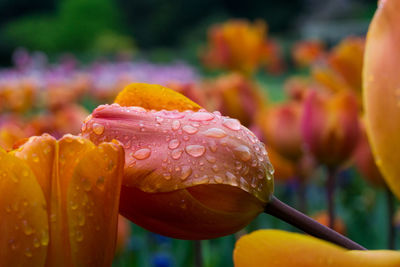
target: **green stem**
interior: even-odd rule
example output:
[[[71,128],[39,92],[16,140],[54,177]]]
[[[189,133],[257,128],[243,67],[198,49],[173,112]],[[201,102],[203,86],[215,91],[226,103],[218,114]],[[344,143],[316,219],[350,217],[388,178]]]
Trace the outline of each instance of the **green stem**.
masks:
[[[201,242],[203,241],[199,240],[195,240],[194,242],[193,240],[194,250],[194,267],[203,267],[202,243]]]
[[[395,249],[395,241],[396,231],[394,223],[394,215],[395,211],[394,202],[394,198],[392,193],[388,187],[386,187],[387,204],[388,214],[388,249],[393,250]]]

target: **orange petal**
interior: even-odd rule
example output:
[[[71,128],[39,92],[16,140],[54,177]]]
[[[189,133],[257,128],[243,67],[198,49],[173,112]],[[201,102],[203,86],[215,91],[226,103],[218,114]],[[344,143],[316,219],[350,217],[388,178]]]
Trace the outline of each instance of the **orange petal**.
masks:
[[[241,238],[236,244],[234,252],[234,261],[236,267],[261,267],[265,266],[272,267],[282,267],[291,266],[302,267],[333,266],[337,267],[344,266],[383,267],[400,266],[400,252],[392,251],[349,251],[340,247],[322,240],[306,235],[295,233],[291,233],[279,230],[260,230],[252,233]]]
[[[67,208],[72,259],[74,266],[111,266],[115,251],[118,215],[119,198],[124,164],[124,153],[122,147],[117,144],[111,143],[102,143],[84,155],[75,168],[68,188],[67,199]]]
[[[47,212],[50,230],[50,244],[47,255],[46,266],[110,266],[114,254],[118,209],[119,194],[124,158],[122,147],[113,143],[102,143],[97,147],[87,139],[70,135],[66,135],[58,141],[48,135],[31,138],[12,154],[26,162],[35,175],[47,202]],[[72,204],[74,198],[85,207],[80,209]],[[85,186],[90,186],[97,183],[96,188],[89,192],[85,191]],[[81,214],[89,216],[85,219],[86,225],[79,225],[83,222]],[[84,241],[77,237],[77,233],[81,233],[85,237]],[[99,226],[102,232],[101,236],[96,230]],[[106,172],[109,168],[112,171]]]
[[[1,219],[0,228],[0,266],[44,266],[46,261],[47,247],[49,240],[48,222],[46,208],[46,201],[39,185],[33,173],[30,169],[28,165],[21,160],[0,150],[0,168],[1,172],[0,181],[0,215]]]
[[[366,115],[367,129],[372,149],[376,162],[389,186],[398,198],[400,198],[400,167],[399,163],[400,159],[400,141],[399,137],[400,129],[400,125],[398,122],[400,118],[400,110],[399,106],[400,96],[400,51],[399,47],[400,39],[400,1],[392,0],[382,0],[371,24],[368,32],[365,56],[365,61],[363,77],[365,114]]]
[[[199,105],[187,98],[181,94],[160,85],[141,83],[134,83],[129,85],[122,91],[118,95],[114,102],[122,106],[139,106],[146,109],[163,110],[161,109],[170,110],[180,110],[178,111],[192,110],[196,111],[201,108]]]

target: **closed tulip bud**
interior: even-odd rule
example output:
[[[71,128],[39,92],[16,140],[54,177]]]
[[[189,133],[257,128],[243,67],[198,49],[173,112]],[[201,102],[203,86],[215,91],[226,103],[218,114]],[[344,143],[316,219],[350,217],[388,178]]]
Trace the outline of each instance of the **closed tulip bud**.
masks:
[[[300,103],[296,102],[290,102],[274,106],[268,109],[265,115],[261,117],[260,123],[265,135],[266,143],[276,150],[280,154],[286,158],[295,161],[299,159],[303,152],[303,140],[301,130],[301,125],[302,107]]]
[[[107,140],[117,139],[124,144],[126,153],[126,163],[121,194],[120,213],[135,223],[154,232],[171,237],[185,239],[209,239],[233,233],[244,227],[261,212],[272,196],[273,188],[272,168],[263,144],[246,128],[241,125],[237,120],[222,116],[217,112],[212,113],[199,109],[197,105],[175,92],[159,86],[134,84],[130,88],[136,87],[138,94],[128,103],[127,99],[129,88],[125,89],[117,98],[117,102],[132,105],[141,102],[143,107],[150,103],[160,104],[164,100],[164,108],[177,110],[149,110],[137,106],[103,105],[94,110],[82,126],[82,134],[97,143]],[[162,100],[156,101],[160,94],[151,95],[147,92],[158,89],[164,92]],[[192,106],[191,110],[186,110],[187,103]],[[173,104],[178,99],[179,106]]]
[[[319,94],[314,91],[309,94],[305,100],[302,121],[302,131],[306,146],[318,162],[326,165],[330,168],[336,168],[343,164],[351,155],[358,142],[360,127],[359,128],[358,109],[356,99],[351,93],[344,92],[331,96]]]

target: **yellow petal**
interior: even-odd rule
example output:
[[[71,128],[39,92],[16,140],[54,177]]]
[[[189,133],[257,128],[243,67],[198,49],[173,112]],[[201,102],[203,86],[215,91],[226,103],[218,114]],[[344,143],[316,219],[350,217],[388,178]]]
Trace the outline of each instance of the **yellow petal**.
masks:
[[[400,118],[400,50],[399,46],[400,40],[400,1],[396,0],[382,0],[371,24],[368,32],[363,73],[364,99],[367,130],[374,156],[377,164],[390,188],[399,199],[400,197],[400,167],[399,163],[400,159],[400,141],[399,137],[400,131],[400,125],[398,122]]]
[[[252,233],[241,238],[236,244],[234,252],[234,261],[236,267],[261,267],[265,266],[272,267],[285,267],[289,266],[304,267],[323,267],[327,266],[334,267],[350,266],[377,267],[389,267],[400,266],[400,252],[390,251],[349,251],[328,242],[306,235],[295,233],[291,233],[279,230],[260,230]]]
[[[0,150],[0,216],[1,220],[0,227],[0,266],[44,266],[47,252],[47,246],[49,241],[48,222],[46,208],[46,201],[39,185],[33,173],[25,162]]]
[[[118,95],[114,102],[122,106],[139,106],[146,109],[163,110],[161,109],[170,110],[180,110],[178,111],[192,110],[196,111],[201,108],[199,105],[187,98],[181,94],[160,85],[141,83],[134,83],[129,85],[122,91]]]

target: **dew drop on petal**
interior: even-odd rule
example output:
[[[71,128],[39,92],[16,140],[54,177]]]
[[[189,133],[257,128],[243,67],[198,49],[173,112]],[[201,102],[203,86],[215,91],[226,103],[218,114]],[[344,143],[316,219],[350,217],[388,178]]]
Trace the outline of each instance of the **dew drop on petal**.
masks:
[[[182,127],[183,131],[189,134],[194,134],[198,132],[198,129],[194,127],[189,125],[186,125]]]
[[[193,114],[189,119],[189,120],[196,121],[208,121],[213,119],[214,117],[214,115],[210,113],[206,112],[197,112]]]
[[[236,157],[237,157],[243,161],[247,161],[251,159],[251,155],[250,150],[247,146],[243,145],[239,145],[233,150]]]
[[[104,126],[101,124],[97,123],[93,123],[93,132],[98,135],[99,135],[103,134],[104,130]]]
[[[133,155],[133,157],[139,160],[147,159],[150,155],[151,154],[151,150],[147,148],[142,148],[144,149],[140,149],[136,151]]]
[[[174,160],[178,160],[181,156],[183,152],[183,150],[181,149],[176,149],[171,152],[171,156]]]
[[[240,130],[241,126],[239,121],[235,119],[225,119],[223,123],[223,125],[229,129],[236,131]]]
[[[221,184],[223,182],[223,178],[217,175],[215,175],[214,178],[215,182],[219,184]]]
[[[226,132],[223,130],[219,128],[211,128],[204,132],[204,134],[205,136],[215,138],[222,138],[226,136],[227,136]]]
[[[176,131],[177,130],[179,129],[181,124],[180,123],[178,120],[174,120],[172,123],[172,130]]]
[[[185,180],[186,179],[192,174],[192,170],[190,166],[188,166],[184,165],[183,167],[182,165],[181,177],[180,175],[181,180]]]
[[[176,139],[172,139],[169,143],[168,146],[170,149],[174,149],[178,147],[180,145],[180,141]]]
[[[205,152],[205,147],[201,145],[190,145],[186,146],[185,150],[190,156],[194,157],[198,157],[202,156]]]
[[[207,161],[210,163],[215,163],[216,162],[216,158],[214,156],[210,155],[207,155],[205,156]]]
[[[167,172],[168,173],[163,173],[163,176],[166,180],[170,180],[171,178],[171,174]]]

